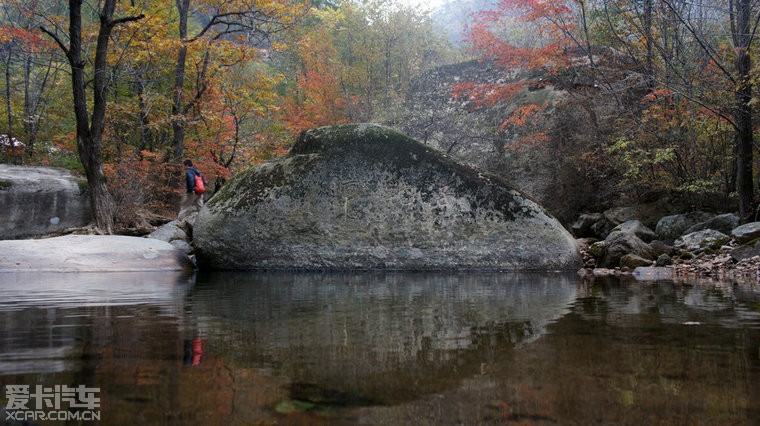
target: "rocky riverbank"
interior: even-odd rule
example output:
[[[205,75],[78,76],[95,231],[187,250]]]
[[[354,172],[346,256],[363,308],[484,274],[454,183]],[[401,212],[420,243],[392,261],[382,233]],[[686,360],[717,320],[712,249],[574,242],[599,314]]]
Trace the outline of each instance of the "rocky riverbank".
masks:
[[[615,225],[604,234],[602,239],[586,236],[578,239],[585,266],[579,273],[585,276],[632,276],[638,279],[685,279],[706,278],[747,282],[760,282],[760,222],[748,223],[740,226],[738,217],[733,214],[719,215],[698,211],[684,214],[664,216],[658,221],[654,231],[632,217],[619,216],[624,222]],[[609,229],[611,213],[583,216],[570,228],[578,235],[597,233],[607,225]]]

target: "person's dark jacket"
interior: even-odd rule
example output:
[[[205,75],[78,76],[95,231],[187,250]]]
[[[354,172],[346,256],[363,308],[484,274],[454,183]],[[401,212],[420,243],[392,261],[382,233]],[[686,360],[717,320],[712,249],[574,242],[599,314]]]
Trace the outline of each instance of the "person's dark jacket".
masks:
[[[202,176],[200,171],[194,167],[186,168],[186,181],[187,193],[192,193],[195,188],[195,176]]]

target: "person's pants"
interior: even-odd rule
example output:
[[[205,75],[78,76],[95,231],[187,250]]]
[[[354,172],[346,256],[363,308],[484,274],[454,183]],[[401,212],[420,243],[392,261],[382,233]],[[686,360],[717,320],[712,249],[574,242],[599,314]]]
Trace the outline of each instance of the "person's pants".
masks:
[[[192,192],[188,193],[186,192],[183,197],[180,208],[178,219],[182,219],[194,213],[198,213],[203,205],[203,195]]]

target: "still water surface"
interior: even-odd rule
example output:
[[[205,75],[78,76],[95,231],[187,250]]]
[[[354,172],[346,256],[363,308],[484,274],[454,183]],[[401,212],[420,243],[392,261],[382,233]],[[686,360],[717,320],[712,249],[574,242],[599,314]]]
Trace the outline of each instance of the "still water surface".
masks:
[[[101,424],[151,424],[621,424],[760,424],[760,289],[749,285],[699,282],[685,283],[606,280],[583,281],[575,274],[445,274],[411,273],[317,274],[298,273],[114,274],[0,274],[0,406],[7,407],[6,385],[99,387]]]

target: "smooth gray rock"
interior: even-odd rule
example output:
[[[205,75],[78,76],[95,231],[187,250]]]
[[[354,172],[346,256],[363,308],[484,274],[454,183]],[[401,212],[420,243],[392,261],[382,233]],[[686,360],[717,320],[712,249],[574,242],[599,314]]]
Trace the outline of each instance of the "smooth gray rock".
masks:
[[[723,233],[724,234],[730,234],[732,230],[739,226],[740,222],[739,217],[733,213],[729,213],[716,216],[706,221],[695,224],[684,231],[684,235],[706,229],[712,229]]]
[[[637,220],[629,220],[625,222],[620,224],[613,228],[612,232],[626,232],[633,233],[644,241],[648,243],[654,240],[655,236],[655,232],[650,229]]]
[[[707,221],[715,217],[715,214],[697,211],[688,213],[666,216],[659,220],[656,227],[655,232],[659,238],[667,242],[672,242],[684,234],[687,229],[696,224]]]
[[[736,262],[757,256],[760,256],[760,242],[755,242],[757,243],[744,245],[735,248],[730,252],[731,256]]]
[[[731,236],[736,239],[739,243],[744,244],[753,240],[760,238],[760,222],[752,222],[739,226],[731,231]]]
[[[675,241],[674,246],[682,250],[694,252],[700,251],[706,248],[710,248],[715,250],[719,249],[722,245],[730,241],[730,237],[718,231],[710,229],[706,229],[704,230],[695,232],[681,236]]]
[[[25,167],[0,164],[0,227],[0,239],[14,239],[45,235],[70,228],[83,226],[90,222],[90,211],[89,200],[85,190],[87,181],[76,178],[65,170],[46,167]]]
[[[229,269],[286,269],[493,270],[575,270],[582,266],[580,254],[572,236],[541,207],[510,188],[498,177],[461,164],[391,129],[373,125],[346,125],[315,129],[304,133],[286,157],[239,174],[229,181],[199,213],[193,231],[197,258],[202,266]]]
[[[148,238],[156,239],[167,242],[171,242],[177,240],[188,241],[188,236],[184,229],[180,225],[180,221],[174,220],[162,226],[155,231],[149,234]]]
[[[0,241],[0,272],[115,272],[184,270],[193,266],[186,255],[167,242],[154,239],[122,236],[82,235],[68,235],[60,237],[32,240],[8,240]]]

